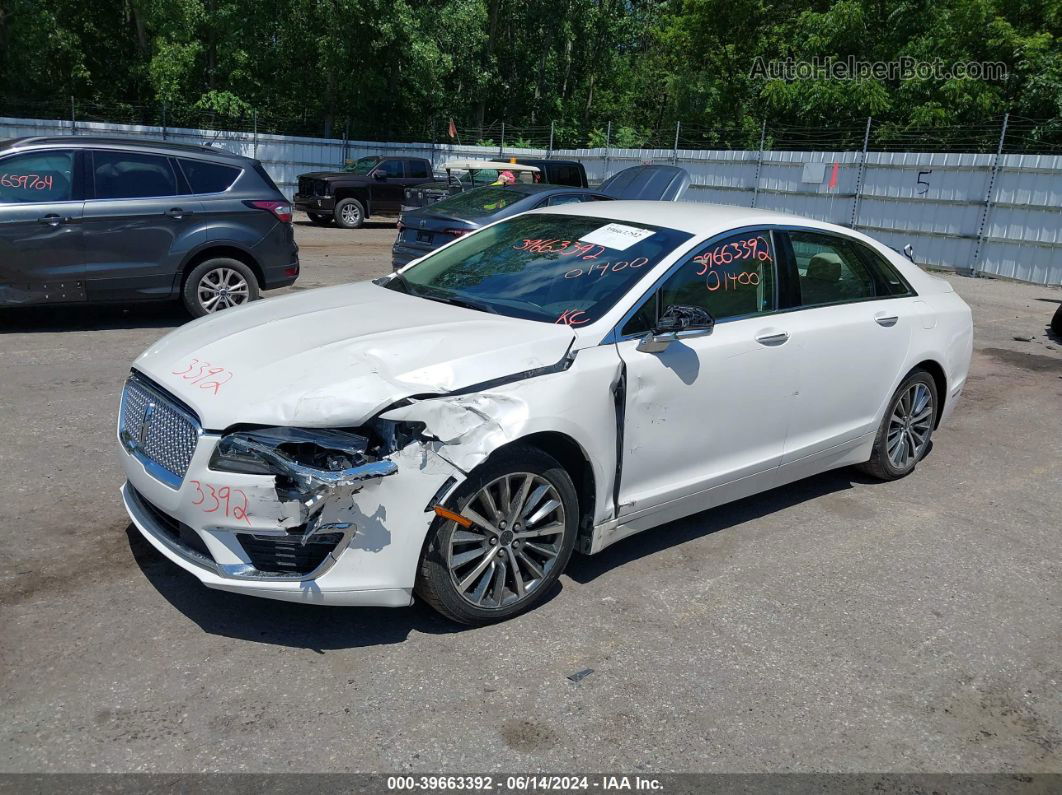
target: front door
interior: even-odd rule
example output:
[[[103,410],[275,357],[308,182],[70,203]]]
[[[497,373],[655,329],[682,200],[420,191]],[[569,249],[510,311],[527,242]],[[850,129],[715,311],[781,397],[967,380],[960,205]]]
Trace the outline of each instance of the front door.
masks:
[[[778,298],[775,246],[771,231],[751,230],[714,239],[675,268],[658,289],[622,327],[618,350],[626,365],[626,399],[619,498],[620,518],[777,467],[782,457],[796,378],[796,364],[787,338],[785,314],[777,314]],[[638,351],[639,338],[650,331],[656,320],[670,306],[695,306],[706,310],[717,320],[712,333],[673,342],[662,352]]]
[[[56,149],[11,155],[0,160],[0,305],[76,301],[84,300],[84,254],[81,222],[83,206],[76,177],[78,156],[73,151]]]
[[[400,211],[407,182],[404,177],[403,161],[398,159],[384,159],[374,170],[374,174],[382,174],[382,178],[374,178],[372,189],[373,213],[396,213]]]
[[[784,234],[789,242],[789,255],[794,262],[801,306],[787,316],[793,351],[799,357],[800,378],[783,463],[822,453],[875,432],[886,401],[890,398],[906,358],[914,322],[918,321],[913,294],[897,273],[885,274],[888,265],[862,243],[832,233],[793,230]]]
[[[202,205],[195,197],[182,193],[172,161],[163,155],[115,150],[97,150],[92,153],[91,173],[94,190],[85,204],[84,230],[87,259],[87,289],[91,300],[142,298],[164,298],[170,296],[179,263],[176,252],[185,251],[206,240],[206,233],[201,221]]]

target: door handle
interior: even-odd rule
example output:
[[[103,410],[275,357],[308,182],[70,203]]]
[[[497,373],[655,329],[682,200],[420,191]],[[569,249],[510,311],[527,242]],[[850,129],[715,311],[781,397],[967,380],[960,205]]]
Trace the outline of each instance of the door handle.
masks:
[[[189,210],[187,211],[179,207],[168,209],[165,214],[170,218],[179,219],[186,215],[191,215],[193,211]]]
[[[759,335],[755,338],[758,343],[767,346],[778,346],[783,344],[788,341],[790,335],[786,332],[777,332]]]
[[[70,221],[72,219],[64,218],[58,214],[51,213],[38,218],[38,223],[46,224],[54,228]]]
[[[874,315],[875,322],[884,327],[890,327],[895,326],[899,319],[898,315],[892,314],[892,315],[881,312]]]

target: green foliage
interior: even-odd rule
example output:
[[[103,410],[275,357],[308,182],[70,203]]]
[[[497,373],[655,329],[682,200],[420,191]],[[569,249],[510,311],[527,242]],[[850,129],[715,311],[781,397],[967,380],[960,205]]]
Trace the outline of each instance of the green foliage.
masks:
[[[760,120],[814,130],[860,128],[868,114],[896,133],[912,128],[980,127],[1007,110],[1025,117],[1052,120],[1036,133],[1057,135],[1062,111],[1062,4],[1055,0],[948,0],[892,2],[799,0],[786,4],[762,0],[428,0],[47,0],[6,0],[0,10],[0,102],[11,111],[20,101],[106,107],[156,110],[165,102],[173,119],[205,114],[245,120],[254,108],[263,127],[339,136],[346,127],[351,138],[387,136],[398,131],[426,130],[453,117],[459,129],[495,132],[501,120],[518,135],[514,147],[543,143],[553,121],[556,146],[604,146],[608,122],[613,123],[610,147],[629,148],[660,140],[681,119],[684,141],[707,145],[738,142],[758,145]],[[1001,62],[1010,73],[1006,80],[955,78],[769,80],[749,75],[754,59],[849,58],[867,61],[924,60]]]
[[[495,145],[493,139],[478,139],[475,145],[481,147],[494,147]]]

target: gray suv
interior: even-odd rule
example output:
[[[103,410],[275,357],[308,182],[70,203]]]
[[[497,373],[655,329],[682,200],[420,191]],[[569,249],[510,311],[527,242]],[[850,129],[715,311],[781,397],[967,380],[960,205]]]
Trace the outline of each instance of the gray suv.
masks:
[[[181,299],[192,315],[200,316],[257,299],[260,291],[290,285],[299,275],[298,249],[292,232],[292,207],[257,160],[209,148],[138,139],[65,136],[0,140],[0,306],[70,303]]]

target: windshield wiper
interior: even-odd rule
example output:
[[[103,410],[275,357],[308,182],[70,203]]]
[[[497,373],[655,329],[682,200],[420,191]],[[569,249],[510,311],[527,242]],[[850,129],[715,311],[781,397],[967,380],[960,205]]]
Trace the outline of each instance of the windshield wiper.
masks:
[[[497,309],[488,304],[454,296],[424,293],[413,293],[416,295],[430,300],[470,309],[495,314],[499,314]]]

